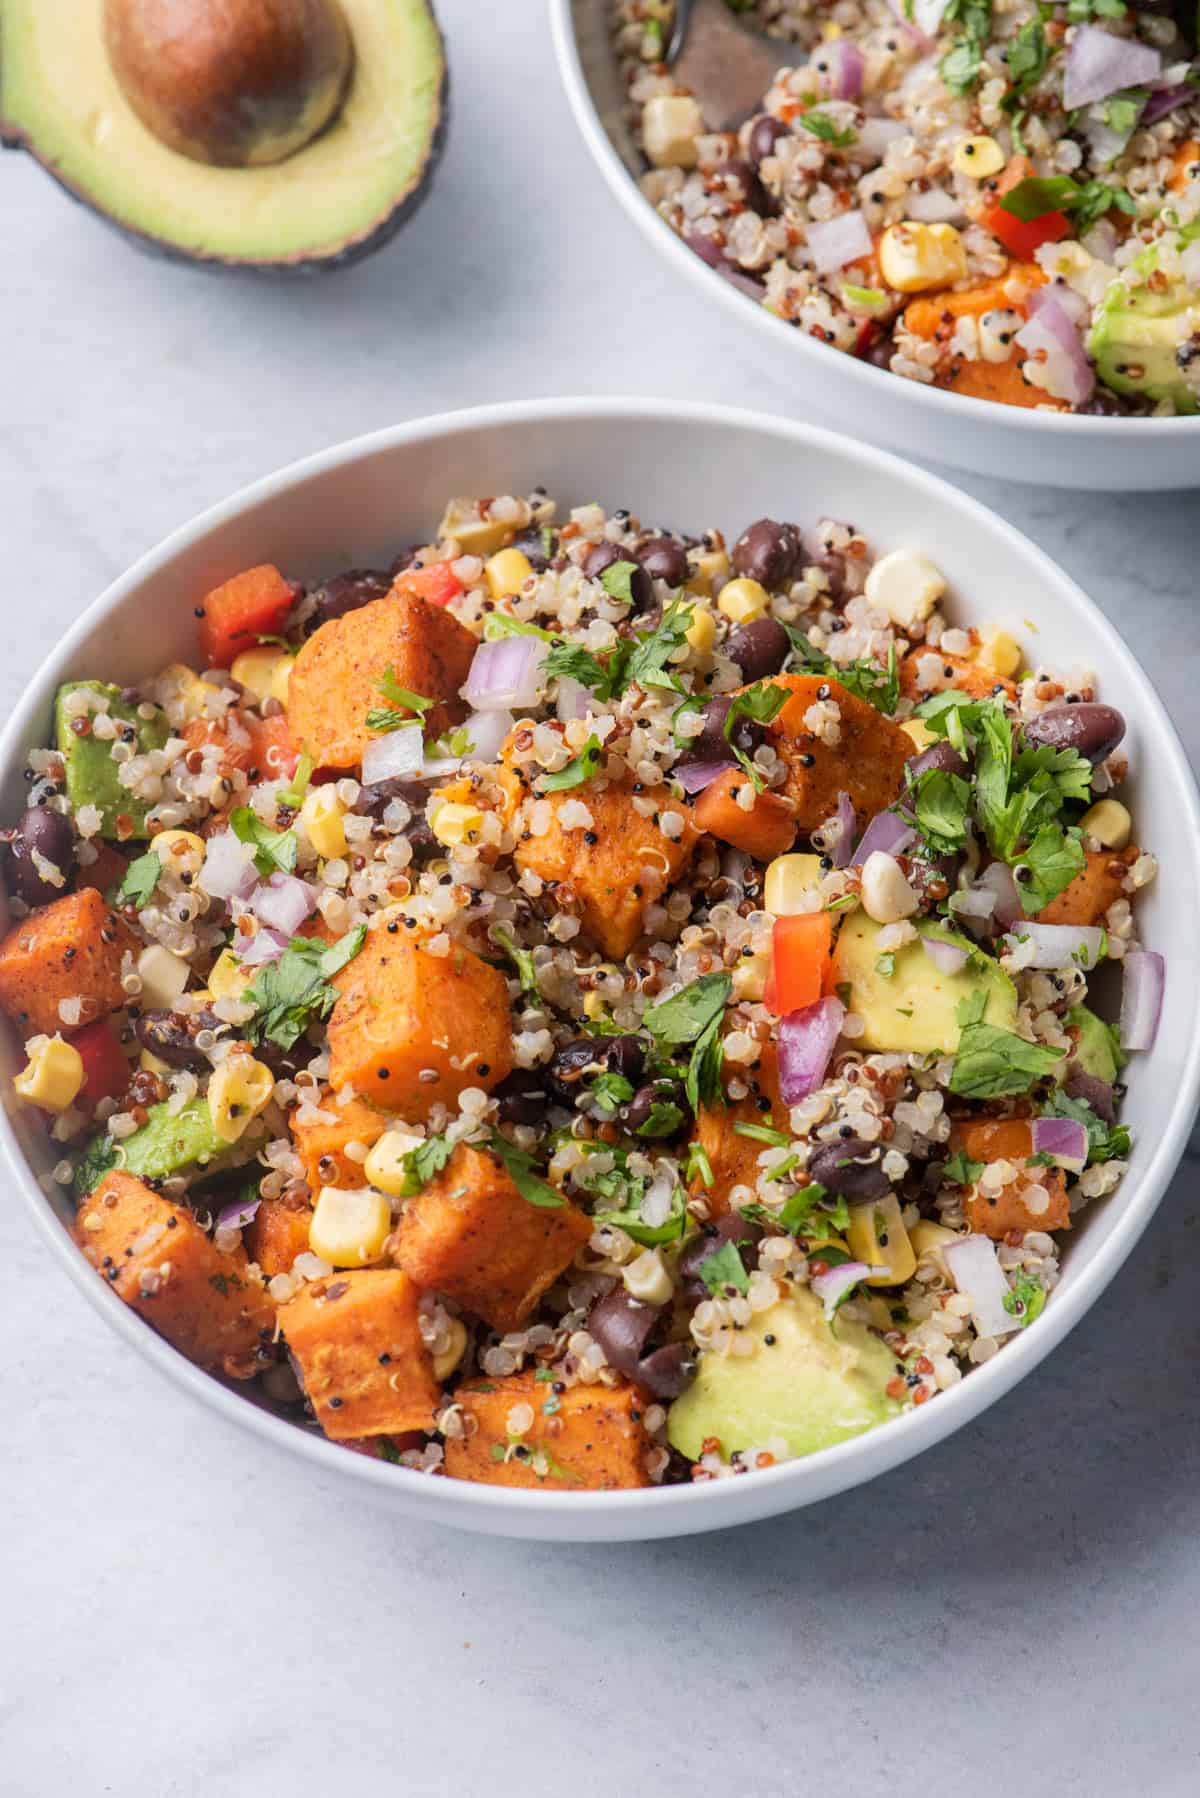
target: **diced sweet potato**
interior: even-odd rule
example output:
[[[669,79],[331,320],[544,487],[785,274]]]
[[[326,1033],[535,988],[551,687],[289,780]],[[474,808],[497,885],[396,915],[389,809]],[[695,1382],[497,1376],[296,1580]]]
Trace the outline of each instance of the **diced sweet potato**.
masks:
[[[639,1488],[648,1484],[644,1461],[649,1444],[641,1418],[645,1401],[633,1385],[579,1385],[557,1395],[530,1372],[492,1381],[471,1381],[457,1388],[456,1399],[476,1427],[459,1436],[446,1437],[445,1468],[451,1477],[482,1483],[545,1490],[609,1490]]]
[[[771,684],[790,688],[792,695],[768,729],[789,768],[784,791],[794,804],[796,826],[810,832],[836,812],[839,791],[847,791],[861,819],[868,819],[892,804],[903,788],[905,763],[913,751],[912,740],[890,718],[837,682],[814,675],[792,674],[773,677]],[[836,704],[840,712],[838,743],[832,745],[811,731],[804,720],[807,712],[821,697]]]
[[[1022,407],[1065,408],[1065,404],[1026,380],[1022,371],[1026,356],[1015,341],[1009,359],[998,363],[954,353],[950,347],[960,318],[969,317],[978,320],[991,311],[1012,309],[1024,318],[1029,293],[1045,283],[1046,276],[1036,263],[1013,262],[1003,277],[964,291],[947,291],[921,296],[908,304],[902,317],[905,329],[917,336],[936,343],[944,350],[935,375],[935,384],[965,395]]]
[[[1128,868],[1141,852],[1136,847],[1130,846],[1123,850],[1085,851],[1086,866],[1056,898],[1037,915],[1038,922],[1076,926],[1092,926],[1102,923],[1105,912],[1123,895],[1123,879]]]
[[[1008,1161],[1021,1170],[1021,1178],[1002,1189],[998,1197],[988,1196],[976,1184],[970,1188],[964,1203],[964,1214],[971,1231],[1000,1240],[1012,1229],[1023,1232],[1034,1230],[1055,1231],[1071,1227],[1065,1177],[1061,1169],[1040,1166],[1025,1167],[1033,1152],[1032,1122],[1027,1118],[989,1119],[960,1120],[953,1127],[950,1144],[975,1162]],[[1029,1194],[1038,1187],[1049,1194],[1049,1201],[1039,1212],[1030,1207]]]
[[[984,699],[1002,693],[1010,699],[1015,698],[1016,688],[1013,682],[1000,676],[986,664],[919,645],[901,661],[899,669],[901,692],[907,697],[920,701],[935,693],[952,688],[963,691],[977,699]]]
[[[1200,142],[1193,138],[1189,138],[1176,147],[1173,158],[1173,170],[1169,183],[1172,193],[1182,193],[1196,176],[1200,174]]]
[[[290,1272],[297,1256],[308,1251],[312,1208],[307,1205],[295,1205],[282,1198],[262,1200],[254,1218],[245,1231],[243,1239],[249,1258],[258,1265],[268,1280],[278,1274]]]
[[[440,702],[424,715],[426,733],[436,736],[466,716],[467,708],[458,696],[478,646],[475,637],[446,610],[400,590],[322,625],[302,647],[292,672],[287,699],[287,716],[292,738],[309,752],[319,768],[356,769],[365,747],[379,736],[365,724],[368,712],[390,706],[379,686],[390,667],[398,687]]]
[[[406,1274],[396,1269],[350,1271],[310,1283],[279,1309],[279,1321],[288,1346],[302,1369],[305,1393],[325,1433],[336,1440],[431,1429],[441,1392],[418,1323],[419,1291]]]
[[[769,791],[754,793],[749,777],[739,769],[721,775],[702,791],[691,814],[697,828],[759,860],[768,861],[787,852],[796,838],[797,824],[791,801]],[[753,793],[753,804],[747,809],[738,803],[739,796],[747,787]]]
[[[73,1232],[82,1252],[125,1302],[186,1357],[202,1368],[238,1378],[250,1378],[267,1359],[263,1351],[275,1334],[275,1307],[261,1284],[252,1276],[244,1250],[220,1252],[186,1208],[177,1206],[131,1176],[113,1170],[80,1206]]]
[[[421,1288],[442,1292],[502,1332],[519,1326],[592,1233],[591,1220],[566,1200],[556,1208],[535,1205],[525,1199],[496,1157],[468,1145],[459,1145],[448,1164],[406,1207],[392,1238],[394,1259]]]
[[[953,1125],[950,1141],[952,1149],[961,1149],[969,1159],[981,1162],[1004,1159],[1020,1165],[1033,1154],[1031,1119],[1014,1117],[1001,1119],[981,1118],[959,1120]]]
[[[80,1026],[119,1009],[126,1001],[121,985],[121,962],[126,950],[136,953],[139,943],[126,923],[109,909],[99,891],[89,888],[67,895],[34,912],[14,926],[0,942],[0,1005],[26,1036]],[[80,1016],[69,1021],[60,1014],[61,1001],[82,1000]]]
[[[655,802],[655,812],[645,817],[633,806],[630,790],[619,784],[602,787],[594,780],[577,788],[541,796],[553,813],[548,831],[529,837],[518,826],[514,860],[519,870],[532,870],[551,888],[546,901],[556,909],[574,913],[608,958],[623,960],[643,931],[643,912],[677,881],[690,858],[699,834],[687,814],[681,836],[674,839],[663,834],[655,820],[661,811],[682,811],[666,786],[648,790],[642,797]],[[506,815],[511,824],[523,799],[541,800],[525,783],[523,773],[510,763],[499,774],[507,798]],[[583,802],[594,820],[590,828],[563,829],[558,819],[565,805]]]
[[[760,1125],[780,1129],[787,1129],[787,1113],[779,1097],[776,1049],[773,1044],[765,1044],[758,1065],[752,1070],[736,1070],[751,1088],[749,1097],[728,1104],[724,1109],[702,1107],[697,1114],[693,1139],[708,1157],[714,1180],[707,1186],[698,1172],[689,1189],[692,1198],[703,1197],[711,1218],[721,1217],[730,1211],[730,1194],[733,1187],[744,1185],[753,1189],[759,1174],[758,1158],[767,1146],[761,1140],[738,1133],[735,1125]]]
[[[199,634],[202,649],[210,667],[229,669],[237,655],[258,643],[261,636],[278,633],[294,603],[298,591],[273,564],[263,564],[241,572],[207,594],[204,600]]]
[[[297,1154],[304,1163],[307,1183],[314,1194],[324,1186],[346,1188],[362,1187],[365,1183],[362,1159],[356,1160],[344,1153],[349,1143],[360,1143],[370,1147],[389,1127],[389,1118],[357,1097],[344,1104],[335,1101],[332,1091],[326,1090],[316,1101],[318,1109],[333,1116],[333,1122],[303,1122],[298,1108],[289,1115],[289,1125]]]
[[[489,1090],[511,1073],[513,1062],[511,1019],[504,975],[461,946],[453,946],[446,956],[436,956],[395,917],[370,930],[362,950],[334,980],[341,994],[329,1020],[330,1081],[335,1091],[349,1083],[363,1098],[412,1120],[424,1120],[436,1100],[450,1106],[467,1086]]]
[[[183,737],[188,751],[216,744],[220,750],[219,771],[228,778],[235,771],[246,773],[251,780],[289,778],[294,773],[298,760],[298,750],[291,737],[285,718],[281,714],[262,720],[252,713],[232,711],[220,719],[198,719],[190,721],[184,728]]]

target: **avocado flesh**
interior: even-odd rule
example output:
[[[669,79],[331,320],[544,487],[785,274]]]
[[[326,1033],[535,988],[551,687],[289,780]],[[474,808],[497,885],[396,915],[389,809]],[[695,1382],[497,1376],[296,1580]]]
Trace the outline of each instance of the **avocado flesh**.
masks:
[[[1076,1046],[1065,1071],[1067,1077],[1072,1073],[1081,1071],[1112,1085],[1117,1081],[1119,1069],[1114,1049],[1113,1037],[1108,1025],[1085,1006],[1077,1006],[1067,1012],[1066,1023],[1080,1030]]]
[[[146,1124],[120,1143],[121,1154],[106,1132],[92,1139],[76,1167],[75,1190],[81,1197],[93,1190],[105,1173],[115,1168],[138,1179],[162,1180],[228,1155],[234,1146],[216,1134],[207,1100],[198,1096],[173,1115],[165,1103],[149,1107]]]
[[[880,927],[861,910],[846,918],[839,933],[833,960],[834,988],[848,987],[847,1009],[863,1019],[864,1031],[855,1044],[875,1052],[951,1054],[958,1049],[961,1032],[957,1007],[981,992],[986,994],[985,1023],[1012,1032],[1017,1021],[1017,996],[1012,981],[996,963],[976,955],[954,976],[941,972],[919,941],[894,952],[894,970],[890,976],[878,971]],[[921,926],[922,934],[966,948],[975,948],[951,927],[928,923]]]
[[[332,265],[356,259],[385,242],[414,207],[440,148],[445,67],[440,36],[427,0],[340,0],[355,42],[355,66],[344,107],[327,130],[284,162],[259,167],[225,168],[198,163],[168,148],[142,124],[119,89],[102,43],[99,0],[80,8],[77,0],[4,0],[0,12],[0,141],[29,150],[77,198],[150,245],[184,258],[274,268]]]
[[[717,1437],[725,1460],[735,1451],[764,1446],[771,1438],[783,1438],[793,1456],[809,1455],[860,1434],[898,1415],[903,1407],[884,1390],[896,1373],[896,1362],[884,1343],[864,1326],[840,1314],[831,1328],[817,1299],[803,1287],[751,1321],[744,1334],[755,1343],[751,1355],[731,1357],[702,1352],[695,1381],[669,1409],[668,1435],[673,1447],[694,1460],[700,1457],[706,1438]]]
[[[1171,281],[1164,293],[1156,293],[1144,285],[1131,286],[1126,278],[1117,277],[1109,286],[1095,316],[1087,346],[1103,382],[1115,391],[1172,403],[1178,412],[1193,414],[1200,408],[1200,396],[1186,381],[1176,353],[1200,332],[1200,295],[1180,280]],[[1139,272],[1149,272],[1150,263]]]
[[[138,801],[118,780],[118,765],[111,757],[112,741],[74,733],[63,703],[69,694],[84,686],[109,697],[108,716],[132,724],[137,732],[136,750],[140,753],[163,746],[169,734],[168,722],[160,712],[152,721],[139,718],[135,707],[121,701],[119,688],[95,681],[65,683],[57,692],[55,706],[56,747],[64,762],[66,793],[73,810],[90,805],[99,809],[103,819],[101,834],[109,838],[117,838],[116,818],[123,815],[131,821],[133,830],[120,833],[123,840],[148,836],[146,821],[148,806]]]

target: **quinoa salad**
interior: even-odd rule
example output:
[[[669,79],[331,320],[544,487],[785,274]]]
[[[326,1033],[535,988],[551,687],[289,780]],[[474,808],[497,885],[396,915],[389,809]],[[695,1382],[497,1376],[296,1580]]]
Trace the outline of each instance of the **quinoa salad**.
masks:
[[[664,60],[674,21],[673,0],[613,0],[613,36],[630,103],[630,122],[647,164],[642,190],[664,219],[704,261],[773,314],[820,341],[906,378],[1001,404],[1086,413],[1165,416],[1196,413],[1200,399],[1200,100],[1195,7],[1129,7],[1120,0],[836,0],[728,0],[753,25],[779,36],[782,66],[758,110],[736,130],[715,130]]]
[[[417,1473],[534,1489],[611,1490],[735,1477],[824,1449],[925,1404],[1000,1351],[1054,1302],[1061,1246],[1084,1208],[1118,1187],[1132,1147],[1119,1115],[1126,1058],[1152,1049],[1165,980],[1162,957],[1138,944],[1136,896],[1156,872],[1123,799],[1125,719],[1096,693],[1089,669],[1032,666],[1001,624],[968,621],[969,602],[918,547],[872,544],[868,521],[760,519],[690,536],[592,502],[564,511],[542,488],[529,495],[450,500],[430,544],[305,587],[265,564],[194,596],[196,653],[130,688],[96,675],[58,690],[52,745],[28,756],[28,808],[2,836],[11,922],[0,944],[0,1006],[26,1046],[15,1092],[31,1129],[46,1134],[47,1187],[74,1193],[77,1247],[119,1297],[187,1358],[343,1446]]]

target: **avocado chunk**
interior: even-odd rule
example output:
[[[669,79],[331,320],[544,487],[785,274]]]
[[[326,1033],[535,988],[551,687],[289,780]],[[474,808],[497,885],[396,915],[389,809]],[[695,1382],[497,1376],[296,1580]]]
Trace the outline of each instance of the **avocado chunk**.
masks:
[[[1145,283],[1158,264],[1158,246],[1152,246],[1137,257],[1131,268],[1111,281],[1096,312],[1087,345],[1101,380],[1114,391],[1171,403],[1179,413],[1193,414],[1200,410],[1200,294],[1180,277],[1172,278],[1159,293]]]
[[[117,1166],[130,1175],[145,1180],[162,1180],[229,1155],[231,1145],[216,1134],[207,1100],[198,1096],[173,1115],[165,1102],[149,1107],[146,1124],[117,1145],[105,1131],[92,1139],[76,1166],[73,1189],[80,1198],[90,1193],[109,1170]],[[246,1153],[239,1158],[246,1159],[252,1148],[245,1137]]]
[[[771,1438],[783,1438],[794,1457],[811,1454],[857,1435],[900,1414],[902,1406],[885,1391],[898,1369],[884,1342],[863,1325],[841,1315],[831,1328],[815,1295],[802,1288],[752,1319],[746,1330],[754,1352],[734,1357],[702,1352],[695,1381],[670,1408],[667,1436],[675,1448],[692,1459],[699,1459],[706,1438],[717,1438],[725,1460],[735,1451],[764,1446]]]
[[[860,910],[847,917],[841,927],[832,961],[835,989],[849,988],[845,996],[848,1009],[863,1019],[864,1031],[857,1044],[871,1051],[928,1054],[951,1054],[957,1050],[961,1034],[958,1005],[980,993],[986,993],[985,1023],[1012,1032],[1016,1024],[1017,1000],[1014,984],[1000,967],[950,926],[927,922],[919,926],[923,935],[969,950],[968,963],[955,975],[943,974],[920,942],[910,943],[889,957],[881,956],[877,941],[881,927]]]
[[[1074,1053],[1064,1067],[1064,1077],[1079,1071],[1089,1074],[1111,1085],[1116,1082],[1120,1067],[1114,1029],[1085,1006],[1078,1006],[1069,1010],[1066,1016],[1066,1024],[1077,1027],[1079,1034]]]
[[[28,150],[68,192],[146,248],[187,260],[287,272],[339,266],[359,259],[389,240],[425,194],[440,152],[446,111],[445,57],[429,0],[339,0],[353,50],[348,79],[327,127],[276,161],[230,167],[180,154],[150,127],[125,95],[106,48],[100,0],[80,8],[76,0],[4,0],[0,10],[0,143]],[[194,58],[179,58],[194,86],[202,85]],[[196,7],[193,37],[208,9]],[[173,14],[188,24],[189,8],[178,6]],[[188,96],[181,94],[175,116],[182,116]],[[246,111],[255,113],[254,95],[246,95]]]
[[[66,794],[74,810],[90,804],[102,813],[101,835],[114,839],[119,833],[122,840],[147,837],[146,815],[149,807],[119,783],[118,766],[112,756],[113,740],[75,733],[64,703],[69,695],[82,687],[109,696],[108,716],[132,727],[136,733],[136,752],[141,754],[163,746],[170,732],[167,720],[161,712],[148,721],[139,717],[136,708],[121,699],[119,688],[95,681],[65,683],[57,692],[55,707],[56,747],[64,762]],[[118,833],[115,820],[122,814],[132,822],[132,830]]]

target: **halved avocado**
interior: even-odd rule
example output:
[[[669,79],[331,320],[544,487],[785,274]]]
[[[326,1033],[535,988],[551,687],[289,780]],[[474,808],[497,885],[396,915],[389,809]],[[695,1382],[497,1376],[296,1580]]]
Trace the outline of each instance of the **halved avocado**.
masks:
[[[447,113],[446,67],[441,37],[428,0],[340,0],[353,43],[354,60],[344,100],[328,127],[283,160],[260,166],[215,166],[171,149],[143,123],[127,99],[108,60],[99,0],[4,0],[0,10],[0,144],[27,149],[68,192],[147,248],[188,261],[275,271],[313,271],[346,265],[376,250],[393,235],[422,199],[441,149]]]

